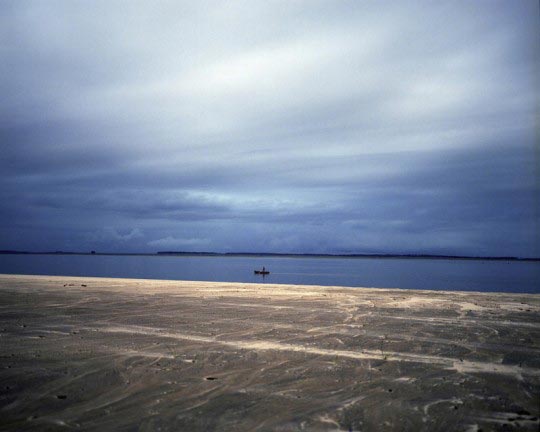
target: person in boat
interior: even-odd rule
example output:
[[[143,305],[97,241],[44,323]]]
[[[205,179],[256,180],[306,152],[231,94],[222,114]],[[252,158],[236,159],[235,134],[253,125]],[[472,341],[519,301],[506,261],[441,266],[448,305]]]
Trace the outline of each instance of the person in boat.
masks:
[[[265,272],[265,268],[263,265],[262,272],[264,273]]]

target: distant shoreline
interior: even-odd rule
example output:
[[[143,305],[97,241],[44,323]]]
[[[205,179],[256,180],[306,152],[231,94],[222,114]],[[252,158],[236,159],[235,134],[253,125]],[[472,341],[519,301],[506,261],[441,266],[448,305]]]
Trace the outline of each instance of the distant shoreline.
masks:
[[[108,256],[153,256],[158,257],[169,256],[180,256],[215,257],[252,257],[314,258],[346,258],[359,259],[363,258],[372,259],[437,259],[493,261],[540,261],[540,257],[530,258],[531,257],[495,256],[472,256],[450,255],[412,254],[310,254],[288,253],[270,253],[236,252],[225,253],[213,252],[193,252],[171,251],[160,251],[156,253],[126,253],[118,252],[114,253],[104,252],[81,252],[59,251],[48,251],[42,252],[30,251],[0,250],[0,255],[75,255]]]

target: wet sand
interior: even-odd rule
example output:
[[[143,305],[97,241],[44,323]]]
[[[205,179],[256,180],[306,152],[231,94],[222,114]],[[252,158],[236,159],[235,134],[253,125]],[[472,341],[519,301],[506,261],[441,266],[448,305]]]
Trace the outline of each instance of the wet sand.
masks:
[[[0,275],[0,430],[53,430],[272,431],[400,430],[421,431],[538,430],[540,410],[540,295],[425,291],[331,287],[36,276]]]

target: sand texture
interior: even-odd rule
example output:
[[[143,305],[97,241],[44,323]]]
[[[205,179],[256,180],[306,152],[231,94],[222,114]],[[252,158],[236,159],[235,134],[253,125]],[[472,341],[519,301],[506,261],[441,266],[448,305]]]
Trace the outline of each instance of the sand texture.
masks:
[[[475,293],[227,283],[0,275],[0,430],[40,430],[283,431],[395,431],[443,431],[538,430],[540,410],[540,295]]]

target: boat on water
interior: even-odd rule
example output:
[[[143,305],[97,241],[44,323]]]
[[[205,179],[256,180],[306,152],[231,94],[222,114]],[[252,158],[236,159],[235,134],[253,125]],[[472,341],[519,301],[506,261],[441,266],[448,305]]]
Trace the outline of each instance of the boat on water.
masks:
[[[264,268],[266,267],[263,267],[262,270],[254,270],[254,274],[263,275],[267,275],[271,273]]]

